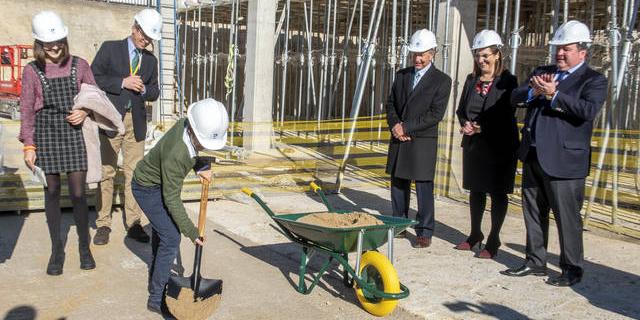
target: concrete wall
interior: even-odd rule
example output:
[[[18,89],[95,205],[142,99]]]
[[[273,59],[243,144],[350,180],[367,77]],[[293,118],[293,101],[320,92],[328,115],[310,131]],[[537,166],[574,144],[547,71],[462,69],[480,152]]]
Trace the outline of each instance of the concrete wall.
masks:
[[[16,1],[0,0],[0,7],[2,12],[0,22],[0,44],[33,44],[33,39],[31,35],[31,20],[33,15],[42,10],[52,10],[59,14],[69,29],[68,37],[71,53],[84,58],[91,62],[101,43],[106,40],[123,39],[131,33],[131,27],[135,13],[143,8],[137,6],[114,4],[109,4],[102,2],[83,0],[22,0]]]

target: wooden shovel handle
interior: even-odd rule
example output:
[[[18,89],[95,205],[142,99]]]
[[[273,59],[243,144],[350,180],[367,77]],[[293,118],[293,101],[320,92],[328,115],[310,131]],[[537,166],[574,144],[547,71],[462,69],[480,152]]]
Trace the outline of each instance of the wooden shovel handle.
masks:
[[[208,199],[209,183],[204,182],[202,185],[201,193],[200,206],[198,221],[198,227],[199,237],[204,237],[205,231],[205,226],[207,210]]]

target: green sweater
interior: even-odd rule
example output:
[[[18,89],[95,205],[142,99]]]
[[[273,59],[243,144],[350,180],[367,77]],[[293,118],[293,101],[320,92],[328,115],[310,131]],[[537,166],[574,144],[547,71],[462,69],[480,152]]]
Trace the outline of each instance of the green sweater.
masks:
[[[196,164],[196,159],[190,157],[187,147],[183,140],[183,136],[184,130],[187,125],[186,119],[181,119],[167,132],[137,165],[132,178],[140,185],[148,187],[160,185],[164,202],[173,220],[178,227],[181,233],[193,241],[198,237],[198,230],[189,218],[187,214],[181,198],[181,194],[183,182],[189,171],[193,169]]]

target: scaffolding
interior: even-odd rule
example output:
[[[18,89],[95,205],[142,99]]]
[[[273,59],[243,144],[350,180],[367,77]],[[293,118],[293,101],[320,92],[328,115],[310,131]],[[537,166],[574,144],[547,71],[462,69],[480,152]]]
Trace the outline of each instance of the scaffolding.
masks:
[[[274,65],[272,116],[277,141],[314,150],[335,161],[337,172],[336,189],[340,188],[341,175],[347,170],[386,182],[388,178],[384,173],[389,133],[384,116],[384,105],[397,69],[411,65],[406,44],[412,32],[420,28],[428,28],[436,33],[440,45],[435,64],[445,72],[454,75],[449,65],[461,62],[460,57],[452,54],[451,11],[468,5],[469,1],[438,0],[278,0],[274,33],[266,32],[260,36],[273,35],[276,40],[274,61],[264,61]],[[470,2],[477,6],[474,30],[495,29],[507,44],[504,52],[510,69],[522,81],[534,67],[553,62],[553,48],[547,44],[560,23],[573,19],[585,22],[593,31],[594,42],[590,52],[589,64],[609,78],[609,97],[595,125],[591,176],[587,179],[585,221],[627,234],[640,235],[640,119],[638,103],[640,76],[640,43],[636,18],[640,0],[597,1],[593,0],[479,0]],[[208,97],[223,101],[228,108],[232,124],[229,137],[231,145],[242,145],[242,120],[246,33],[247,3],[239,0],[213,1],[204,0],[183,9],[176,9],[176,81],[178,91],[176,113],[181,115],[191,102]],[[440,148],[436,184],[438,195],[461,199],[466,198],[456,167],[460,165],[461,155],[455,142],[457,133],[452,104],[440,127]],[[454,88],[465,81],[454,76]],[[512,196],[513,203],[519,203],[519,193]],[[519,121],[524,118],[520,110]],[[520,183],[520,171],[516,182]]]

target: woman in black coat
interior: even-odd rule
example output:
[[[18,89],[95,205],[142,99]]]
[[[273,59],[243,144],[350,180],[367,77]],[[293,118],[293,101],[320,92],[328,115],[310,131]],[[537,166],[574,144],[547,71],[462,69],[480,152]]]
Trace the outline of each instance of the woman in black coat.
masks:
[[[482,30],[474,39],[472,50],[474,55],[474,70],[466,79],[458,108],[456,112],[461,125],[463,156],[463,188],[470,190],[471,231],[467,239],[454,248],[461,250],[470,250],[478,243],[480,249],[484,236],[481,230],[481,224],[486,202],[486,193],[491,195],[491,229],[485,248],[479,252],[479,258],[494,258],[501,244],[499,235],[508,207],[508,194],[513,192],[516,164],[516,152],[518,145],[518,135],[514,109],[510,104],[511,91],[517,87],[517,79],[503,65],[503,57],[500,50],[502,43],[499,34],[490,30]]]

